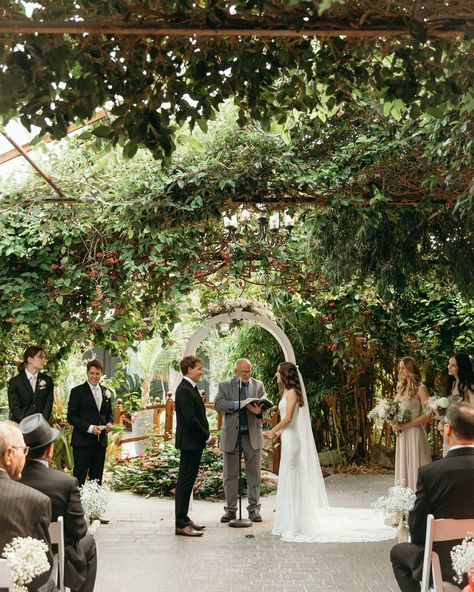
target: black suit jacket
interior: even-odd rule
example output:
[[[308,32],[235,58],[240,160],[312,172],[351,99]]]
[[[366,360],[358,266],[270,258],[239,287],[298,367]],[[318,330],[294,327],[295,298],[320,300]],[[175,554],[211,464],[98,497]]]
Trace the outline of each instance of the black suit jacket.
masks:
[[[175,396],[175,409],[177,422],[175,444],[177,449],[184,450],[198,450],[203,449],[210,434],[208,421],[206,416],[205,407],[197,389],[193,387],[189,381],[183,378],[176,391]]]
[[[98,442],[105,448],[108,444],[108,437],[104,429],[101,434],[99,440],[97,436],[86,432],[91,425],[105,425],[108,423],[113,423],[113,415],[111,398],[105,396],[105,389],[100,385],[102,393],[102,404],[99,412],[90,387],[87,381],[71,390],[68,407],[68,413],[67,418],[70,424],[74,426],[71,442],[72,446],[85,447],[91,447],[96,446]]]
[[[442,518],[462,519],[474,518],[474,448],[465,447],[450,451],[446,457],[432,464],[421,466],[418,475],[416,500],[408,519],[412,543],[424,546],[426,533],[426,521],[428,514],[433,514],[435,519]],[[454,574],[451,563],[450,549],[460,541],[449,541],[442,543],[434,543],[434,550],[439,554],[443,579],[447,576],[452,578]]]
[[[24,370],[9,381],[8,388],[8,396],[11,419],[18,423],[26,417],[36,413],[41,413],[48,422],[51,416],[54,398],[54,387],[52,378],[43,373],[38,373],[35,390],[34,392]]]
[[[49,563],[52,569],[52,562],[51,543],[48,529],[51,519],[51,501],[46,495],[11,479],[4,470],[0,470],[0,550],[15,537],[30,537],[45,541],[49,549],[47,554]],[[51,568],[48,572],[39,576],[28,586],[28,590],[34,590],[46,583],[50,578]]]
[[[84,552],[78,541],[87,534],[87,524],[81,502],[77,479],[60,471],[47,467],[40,462],[27,459],[20,482],[34,489],[43,493],[50,498],[52,506],[52,521],[57,521],[58,516],[63,516],[64,520],[65,546],[65,585],[74,589],[79,589],[84,582],[87,574],[87,564]]]

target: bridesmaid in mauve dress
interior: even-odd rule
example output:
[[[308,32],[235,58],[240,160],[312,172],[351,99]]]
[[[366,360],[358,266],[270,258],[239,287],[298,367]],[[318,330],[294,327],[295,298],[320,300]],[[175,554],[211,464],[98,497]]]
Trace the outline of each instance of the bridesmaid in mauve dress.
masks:
[[[418,468],[422,465],[431,463],[431,453],[424,425],[430,422],[431,418],[423,413],[423,406],[429,397],[426,387],[421,383],[419,370],[414,359],[407,356],[400,360],[398,368],[399,379],[396,398],[400,402],[401,408],[410,409],[411,417],[407,423],[399,423],[394,426],[398,433],[396,445],[395,466],[395,484],[411,488],[415,493],[418,473]]]

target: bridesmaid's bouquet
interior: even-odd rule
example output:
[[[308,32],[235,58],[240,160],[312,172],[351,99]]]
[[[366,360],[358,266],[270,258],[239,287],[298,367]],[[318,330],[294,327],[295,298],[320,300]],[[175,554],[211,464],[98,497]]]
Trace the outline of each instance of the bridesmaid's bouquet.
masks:
[[[433,415],[434,419],[439,420],[443,418],[445,414],[447,408],[449,404],[449,399],[446,397],[430,396],[424,406],[424,412]]]
[[[50,570],[50,566],[46,555],[48,548],[45,542],[31,537],[16,537],[4,547],[2,556],[6,559],[10,570],[15,592],[27,592],[27,585],[31,583],[36,577]]]
[[[378,430],[383,427],[384,422],[387,422],[393,425],[410,421],[411,417],[411,413],[409,409],[403,408],[398,400],[392,399],[376,398],[376,405],[368,414],[368,418],[373,421]]]
[[[451,552],[451,557],[453,569],[456,573],[455,579],[458,583],[462,583],[463,575],[467,574],[470,579],[474,581],[474,539],[471,537],[466,537],[461,544],[454,546]]]

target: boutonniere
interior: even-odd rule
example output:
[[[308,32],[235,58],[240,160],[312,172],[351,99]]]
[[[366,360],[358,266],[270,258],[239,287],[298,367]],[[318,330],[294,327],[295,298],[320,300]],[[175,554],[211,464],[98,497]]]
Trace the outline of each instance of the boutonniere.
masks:
[[[39,384],[39,388],[42,389],[46,387],[46,382],[43,378],[43,380],[40,380]]]
[[[109,400],[110,398],[111,400],[112,393],[110,389],[105,389],[104,394],[105,398]]]

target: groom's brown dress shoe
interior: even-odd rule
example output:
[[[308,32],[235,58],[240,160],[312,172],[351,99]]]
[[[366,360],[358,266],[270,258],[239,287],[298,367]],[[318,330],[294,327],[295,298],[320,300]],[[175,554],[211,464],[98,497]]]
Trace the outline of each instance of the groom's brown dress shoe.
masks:
[[[176,527],[175,532],[176,536],[177,535],[192,537],[199,537],[203,535],[203,532],[198,531],[194,530],[190,524],[189,524],[182,528],[180,528]]]
[[[202,531],[207,527],[204,525],[198,525],[191,520],[188,523],[188,525],[192,527],[194,530],[198,531]]]

